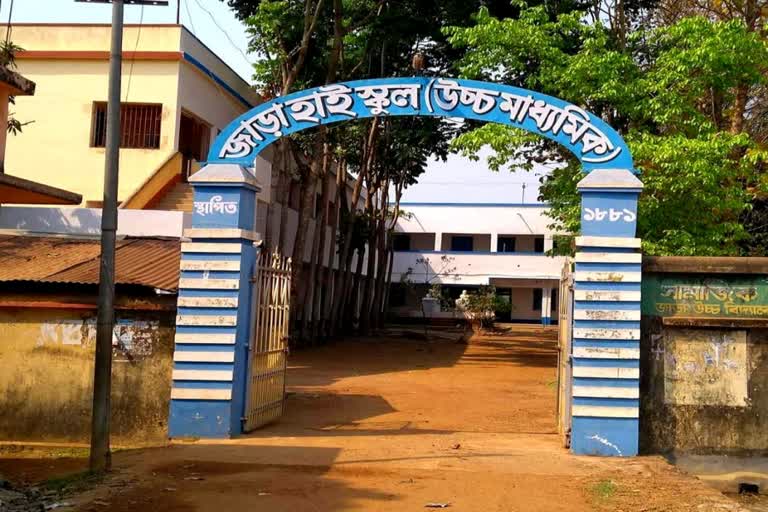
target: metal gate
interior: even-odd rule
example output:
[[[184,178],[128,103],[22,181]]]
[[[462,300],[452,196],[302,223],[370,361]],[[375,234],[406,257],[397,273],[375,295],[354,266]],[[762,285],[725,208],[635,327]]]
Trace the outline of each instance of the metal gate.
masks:
[[[246,402],[244,430],[248,432],[278,419],[283,414],[285,391],[285,376],[287,364],[289,318],[290,314],[291,260],[276,253],[264,252],[260,254],[253,279],[254,287],[253,313],[254,324],[251,332],[248,389]]]
[[[572,365],[571,357],[572,337],[572,324],[574,300],[573,293],[573,278],[570,262],[565,262],[562,271],[559,291],[558,334],[558,415],[558,429],[565,447],[570,448]]]

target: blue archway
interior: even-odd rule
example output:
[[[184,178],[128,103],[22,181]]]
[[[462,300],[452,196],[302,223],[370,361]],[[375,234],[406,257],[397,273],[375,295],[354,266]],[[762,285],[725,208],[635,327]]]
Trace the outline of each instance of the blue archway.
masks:
[[[503,124],[531,132],[557,142],[574,154],[588,174],[577,185],[582,198],[581,237],[577,237],[570,328],[570,373],[566,374],[571,446],[576,454],[631,456],[638,452],[641,243],[636,237],[637,199],[643,184],[637,179],[630,151],[619,134],[599,118],[568,102],[535,92],[499,84],[453,79],[414,77],[347,82],[302,91],[268,101],[233,120],[215,140],[205,167],[189,178],[195,190],[191,229],[184,232],[190,241],[183,243],[169,428],[170,436],[224,437],[242,434],[247,401],[250,362],[254,263],[258,254],[256,226],[256,193],[261,189],[251,169],[258,154],[282,136],[322,125],[377,116],[433,116],[470,119]]]
[[[502,124],[529,131],[557,142],[574,154],[587,172],[597,169],[634,169],[630,152],[621,136],[602,120],[577,106],[547,95],[506,85],[459,79],[413,77],[354,81],[309,89],[267,101],[233,120],[217,137],[208,155],[208,163],[230,163],[252,166],[256,156],[271,143],[285,135],[327,124],[379,116],[429,116],[471,119]]]

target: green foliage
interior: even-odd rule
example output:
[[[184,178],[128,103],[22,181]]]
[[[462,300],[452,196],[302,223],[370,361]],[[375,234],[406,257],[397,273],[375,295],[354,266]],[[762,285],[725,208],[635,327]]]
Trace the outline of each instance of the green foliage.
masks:
[[[0,41],[0,65],[12,70],[16,68],[15,53],[23,49],[10,41]],[[7,131],[13,135],[16,135],[22,132],[22,128],[28,124],[30,124],[32,121],[22,123],[10,113],[7,125]],[[15,104],[15,96],[9,96],[9,104]]]
[[[495,318],[495,314],[499,312],[503,313],[511,311],[512,307],[510,303],[502,299],[496,295],[496,290],[494,286],[483,285],[476,290],[462,295],[459,304],[460,309],[466,313],[473,322],[478,324],[483,328],[491,327]]]
[[[737,255],[758,235],[746,224],[754,201],[766,192],[762,176],[768,154],[755,135],[732,128],[742,114],[736,98],[737,92],[763,85],[768,57],[765,41],[738,20],[714,21],[699,17],[682,18],[676,24],[651,30],[639,29],[622,38],[603,24],[589,24],[576,12],[552,17],[541,7],[524,7],[518,19],[497,19],[481,8],[472,27],[446,29],[451,44],[466,51],[457,66],[462,76],[500,81],[514,85],[533,88],[577,104],[602,117],[625,136],[645,186],[639,205],[638,237],[642,237],[646,254],[708,255]],[[474,154],[486,144],[495,150],[488,163],[492,169],[529,170],[532,162],[557,164],[551,174],[542,180],[541,199],[551,204],[555,227],[574,234],[579,230],[579,199],[574,186],[583,177],[576,159],[552,142],[506,127],[487,125],[460,135],[452,145],[466,154]]]
[[[440,304],[441,310],[452,310],[454,306],[447,291],[441,284],[437,283],[433,283],[430,287],[425,297],[433,298],[438,300]]]

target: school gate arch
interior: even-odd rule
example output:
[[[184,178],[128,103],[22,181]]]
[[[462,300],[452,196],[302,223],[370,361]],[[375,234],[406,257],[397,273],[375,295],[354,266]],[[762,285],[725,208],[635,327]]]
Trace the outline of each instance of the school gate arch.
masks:
[[[258,235],[254,232],[257,182],[247,167],[253,167],[257,155],[278,138],[301,130],[343,121],[381,116],[439,116],[480,120],[513,126],[556,141],[575,154],[587,174],[580,182],[582,234],[576,240],[578,251],[575,258],[572,360],[572,383],[568,382],[572,416],[571,448],[574,453],[613,456],[636,456],[638,447],[640,304],[641,259],[639,239],[635,238],[638,196],[643,184],[637,179],[630,151],[618,133],[600,119],[574,105],[536,92],[498,84],[456,79],[412,77],[345,82],[298,92],[263,103],[232,121],[214,142],[205,167],[189,178],[194,188],[192,227],[184,233],[191,241],[183,244],[169,424],[170,437],[224,437],[242,434],[248,371],[250,330],[252,323],[252,275],[258,249],[253,244]]]

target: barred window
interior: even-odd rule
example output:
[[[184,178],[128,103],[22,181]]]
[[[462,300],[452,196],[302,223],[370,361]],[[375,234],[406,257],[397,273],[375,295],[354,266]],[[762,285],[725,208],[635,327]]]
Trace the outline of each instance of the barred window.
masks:
[[[162,105],[154,104],[121,103],[121,125],[120,148],[158,149],[160,145],[160,134]],[[91,147],[105,147],[107,126],[107,102],[95,102],[93,108],[93,125]]]

